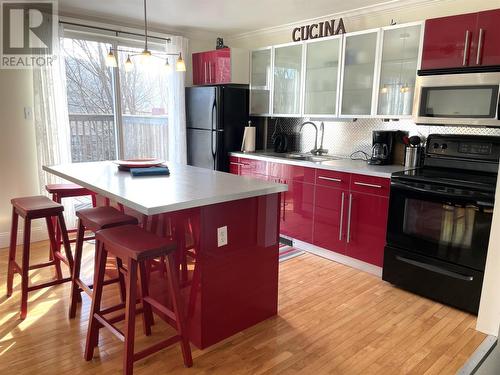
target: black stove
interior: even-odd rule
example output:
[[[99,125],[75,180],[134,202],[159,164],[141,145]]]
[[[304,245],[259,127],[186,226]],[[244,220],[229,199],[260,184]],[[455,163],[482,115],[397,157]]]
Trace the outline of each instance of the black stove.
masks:
[[[424,166],[417,169],[394,173],[391,178],[391,189],[387,238],[384,260],[383,279],[401,287],[476,314],[478,310],[491,226],[500,153],[500,137],[460,135],[429,135],[426,146]]]

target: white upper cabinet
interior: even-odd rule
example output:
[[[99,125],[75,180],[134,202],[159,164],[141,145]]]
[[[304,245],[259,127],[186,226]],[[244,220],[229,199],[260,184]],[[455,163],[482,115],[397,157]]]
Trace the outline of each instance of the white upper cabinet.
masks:
[[[382,52],[380,66],[380,77],[377,96],[378,94],[377,116],[398,117],[410,116],[412,112],[413,100],[415,87],[416,73],[419,65],[422,28],[422,23],[413,23],[415,24],[399,25],[382,29]]]
[[[374,101],[374,90],[380,29],[346,34],[345,35],[343,61],[343,81],[342,81],[340,113],[341,117],[366,117],[373,114],[372,106]]]
[[[301,114],[301,92],[302,70],[302,64],[303,44],[294,44],[279,46],[274,47],[273,88],[273,115],[278,116],[297,116]]]
[[[285,44],[251,51],[250,97],[250,115],[291,117],[348,118],[368,117],[389,118],[403,118],[411,116],[417,69],[420,64],[422,40],[422,21],[310,40],[303,42]]]
[[[338,93],[340,78],[340,59],[342,43],[342,38],[339,34],[339,36],[311,41],[305,44],[306,52],[304,95],[304,104],[303,115],[309,117],[335,117],[338,115],[337,111]]]
[[[272,48],[270,47],[265,49],[255,50],[251,52],[251,65],[250,88],[250,114],[255,115],[270,115],[271,83],[271,62]]]

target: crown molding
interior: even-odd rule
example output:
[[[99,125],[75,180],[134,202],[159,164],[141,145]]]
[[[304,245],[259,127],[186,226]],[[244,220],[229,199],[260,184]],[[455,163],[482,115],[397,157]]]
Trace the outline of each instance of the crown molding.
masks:
[[[235,40],[243,39],[253,37],[260,35],[265,35],[287,31],[293,28],[318,21],[324,21],[325,19],[340,18],[347,18],[351,20],[364,17],[368,14],[372,15],[375,14],[379,15],[392,12],[395,10],[403,8],[407,9],[416,9],[436,3],[440,3],[454,1],[452,0],[391,0],[372,5],[341,12],[324,15],[318,17],[306,19],[277,26],[269,27],[247,32],[223,36],[228,39]]]

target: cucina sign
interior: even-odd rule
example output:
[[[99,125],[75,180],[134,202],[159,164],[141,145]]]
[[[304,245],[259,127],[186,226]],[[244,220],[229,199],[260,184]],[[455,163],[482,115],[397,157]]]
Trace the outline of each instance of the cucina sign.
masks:
[[[316,23],[309,25],[294,28],[292,32],[292,40],[295,42],[325,37],[346,33],[344,23],[342,18],[340,18],[337,24],[335,19],[328,21]]]

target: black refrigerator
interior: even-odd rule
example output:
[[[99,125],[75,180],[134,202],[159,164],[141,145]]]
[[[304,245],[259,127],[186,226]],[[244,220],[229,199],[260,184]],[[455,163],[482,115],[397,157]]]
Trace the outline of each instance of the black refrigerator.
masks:
[[[186,87],[186,113],[187,135],[187,159],[189,165],[228,172],[229,168],[229,151],[240,151],[244,129],[247,124],[249,117],[248,112],[248,98],[249,92],[247,86],[204,86],[200,87]]]

